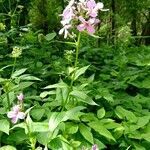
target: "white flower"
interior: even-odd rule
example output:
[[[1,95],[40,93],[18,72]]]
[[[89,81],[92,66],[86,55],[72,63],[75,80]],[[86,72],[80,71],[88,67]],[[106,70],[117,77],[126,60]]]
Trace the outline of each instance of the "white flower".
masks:
[[[64,25],[64,26],[59,32],[59,34],[63,34],[64,32],[64,38],[67,38],[68,34],[69,34],[68,29],[71,28],[71,25]]]

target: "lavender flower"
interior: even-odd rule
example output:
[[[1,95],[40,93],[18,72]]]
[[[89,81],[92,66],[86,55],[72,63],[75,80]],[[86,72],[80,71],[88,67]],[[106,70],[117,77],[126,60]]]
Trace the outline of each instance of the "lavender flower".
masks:
[[[21,101],[22,102],[24,98],[24,97],[23,93],[20,93],[17,97],[19,101]]]
[[[96,3],[95,0],[79,0],[79,2],[75,1],[76,0],[71,0],[64,10],[62,14],[59,16],[63,16],[62,17],[61,23],[63,27],[59,32],[59,34],[64,34],[64,38],[67,38],[69,35],[71,38],[71,33],[70,35],[69,30],[73,28],[77,28],[79,32],[85,31],[90,35],[95,33],[95,31],[96,25],[101,21],[97,18],[98,14],[98,11],[106,11],[102,8],[104,7],[103,3],[100,2]]]
[[[20,111],[20,106],[18,105],[14,105],[16,106],[13,106],[11,111],[7,113],[7,117],[11,119],[11,122],[15,124],[15,122],[16,124],[19,119],[24,119],[25,117],[25,113]]]
[[[96,144],[95,143],[92,147],[92,150],[98,150],[98,148]]]

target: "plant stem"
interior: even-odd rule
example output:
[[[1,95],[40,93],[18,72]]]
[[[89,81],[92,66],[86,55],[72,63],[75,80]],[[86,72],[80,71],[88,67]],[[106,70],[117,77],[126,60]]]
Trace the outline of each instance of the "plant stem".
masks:
[[[14,73],[16,64],[16,56],[14,59],[13,67],[11,75]]]
[[[79,31],[78,38],[76,44],[76,54],[74,66],[74,68],[75,70],[78,64],[79,48],[80,46],[81,33]],[[75,71],[74,69],[73,77],[72,77],[70,86],[72,90],[72,88],[75,76]]]
[[[80,46],[81,33],[79,31],[77,42],[75,43],[76,47],[76,55],[74,65],[74,69],[76,69],[76,68],[78,64],[79,48]],[[75,76],[75,70],[74,71],[71,81],[70,86],[70,87],[66,100],[64,102],[62,110],[63,111],[65,107],[68,102],[69,98],[69,95],[72,90],[73,85]]]
[[[11,81],[11,77],[10,78],[10,80],[7,86],[6,90],[6,94],[7,100],[8,110],[10,111],[11,104],[10,103],[9,91],[8,88],[9,90],[9,85]],[[16,57],[15,57],[12,71],[11,75],[12,77],[13,72],[14,73],[16,62]]]
[[[8,92],[6,93],[7,99],[8,109],[10,112],[10,102],[9,93]]]
[[[75,69],[77,67],[78,61],[79,49],[80,45],[81,33],[79,31],[78,38],[78,39],[76,43],[76,55],[74,67]]]

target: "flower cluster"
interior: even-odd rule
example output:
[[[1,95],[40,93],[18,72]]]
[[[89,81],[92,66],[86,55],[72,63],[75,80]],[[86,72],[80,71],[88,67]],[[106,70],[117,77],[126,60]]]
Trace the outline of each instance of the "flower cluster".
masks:
[[[80,32],[85,31],[89,34],[91,34],[91,35],[95,33],[95,29],[96,25],[101,21],[98,18],[98,13],[101,9],[101,11],[105,11],[107,9],[103,9],[104,6],[103,3],[100,2],[96,3],[95,0],[79,0],[79,2],[74,1],[76,0],[71,0],[64,10],[62,14],[61,13],[62,18],[61,23],[63,27],[59,32],[59,34],[63,34],[64,32],[64,38],[67,38],[68,34],[70,37],[71,35],[68,30],[73,27],[77,28]]]
[[[7,114],[7,117],[11,119],[11,121],[13,124],[18,123],[16,122],[20,119],[24,119],[25,117],[25,113],[21,111],[23,100],[24,96],[21,92],[17,97],[18,101],[19,101],[20,105],[16,105],[12,107],[11,112],[10,110]]]
[[[22,48],[15,46],[14,48],[13,46],[12,57],[15,58],[19,57],[22,53]]]

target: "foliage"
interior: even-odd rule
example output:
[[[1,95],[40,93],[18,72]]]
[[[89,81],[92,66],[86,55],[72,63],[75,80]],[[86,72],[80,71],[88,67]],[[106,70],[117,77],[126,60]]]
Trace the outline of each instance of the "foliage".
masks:
[[[111,7],[111,2],[105,1],[105,7],[111,10],[107,12],[101,12],[98,17],[101,18],[101,25],[97,27],[97,31],[94,36],[89,36],[85,33],[81,33],[80,37],[65,41],[57,34],[60,29],[60,15],[66,1],[43,0],[18,1],[0,0],[0,7],[0,44],[0,119],[0,150],[13,150],[18,149],[25,150],[29,149],[34,150],[46,149],[57,150],[61,149],[66,150],[94,149],[95,144],[99,149],[142,150],[146,150],[150,149],[150,89],[150,53],[150,46],[142,45],[141,38],[143,31],[147,33],[143,25],[148,22],[149,13],[147,8],[148,4],[148,0],[140,1],[115,1],[116,9],[114,12]],[[20,108],[19,112],[24,112],[25,116],[22,120],[18,120],[17,124],[13,124],[8,117],[8,112],[12,111],[12,107],[18,105]],[[113,35],[112,26],[112,15],[115,15],[115,35]],[[22,92],[24,96],[21,102],[18,96]],[[150,38],[144,36],[142,40],[146,41]],[[134,25],[136,15],[136,30]],[[138,33],[133,35],[133,29]]]

